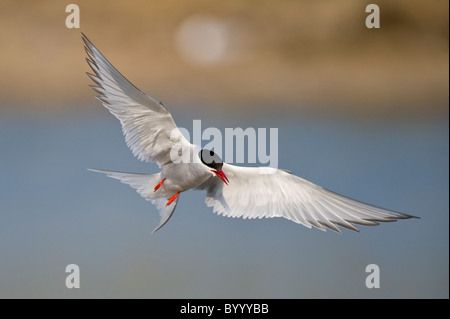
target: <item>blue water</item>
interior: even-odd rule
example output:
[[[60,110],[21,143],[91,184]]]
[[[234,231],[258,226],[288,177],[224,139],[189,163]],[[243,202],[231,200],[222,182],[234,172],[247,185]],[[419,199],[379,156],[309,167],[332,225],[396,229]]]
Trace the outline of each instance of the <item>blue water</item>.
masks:
[[[150,234],[160,220],[155,208],[127,186],[98,174],[87,172],[87,167],[136,172],[157,172],[157,165],[139,162],[126,147],[118,121],[105,111],[84,112],[72,110],[35,115],[4,112],[0,114],[0,297],[46,298],[111,297],[180,298],[449,298],[449,135],[448,116],[413,118],[382,118],[375,120],[359,117],[282,112],[239,115],[227,115],[195,110],[190,113],[178,109],[172,112],[179,125],[191,129],[193,119],[201,119],[204,127],[277,127],[279,136],[279,166],[324,187],[360,200],[421,217],[373,227],[360,227],[360,233],[344,230],[343,235],[306,228],[283,219],[253,220],[231,219],[215,215],[204,203],[205,193],[193,191],[183,193],[173,218],[155,235]],[[80,267],[81,289],[66,289],[65,266],[74,263]],[[380,289],[367,289],[365,268],[368,264],[377,264],[380,269]]]

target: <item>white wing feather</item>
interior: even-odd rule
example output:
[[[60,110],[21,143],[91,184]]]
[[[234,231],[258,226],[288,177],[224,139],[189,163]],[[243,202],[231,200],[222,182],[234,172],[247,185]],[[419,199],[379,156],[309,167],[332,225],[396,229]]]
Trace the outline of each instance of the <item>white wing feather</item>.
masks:
[[[214,177],[198,188],[207,190],[206,204],[217,214],[229,217],[256,218],[263,218],[282,217],[310,228],[313,226],[322,230],[331,229],[340,233],[339,226],[358,231],[354,224],[365,225],[378,225],[378,222],[390,222],[399,219],[411,218],[412,216],[366,204],[334,193],[301,178],[279,169],[248,167],[241,167],[224,164],[223,170],[229,180],[229,185],[225,185],[220,179]]]
[[[154,161],[158,162],[160,166],[170,161],[170,149],[179,141],[183,147],[191,145],[183,136],[177,127],[172,117],[163,104],[157,101],[140,90],[131,83],[115,69],[112,65],[88,39],[83,33],[82,37],[85,44],[85,49],[89,58],[86,59],[89,65],[95,74],[88,74],[91,79],[98,85],[96,86],[90,86],[101,95],[96,96],[102,103],[121,123],[126,142],[129,147],[137,158],[144,161]]]

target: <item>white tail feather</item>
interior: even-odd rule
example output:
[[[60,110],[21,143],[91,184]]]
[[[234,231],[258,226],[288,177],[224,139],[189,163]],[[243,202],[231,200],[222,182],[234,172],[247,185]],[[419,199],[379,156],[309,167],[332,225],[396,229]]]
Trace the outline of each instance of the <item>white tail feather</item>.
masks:
[[[178,198],[175,199],[168,207],[166,204],[170,195],[166,194],[164,191],[164,183],[156,192],[154,188],[161,182],[161,174],[143,174],[127,173],[93,169],[89,169],[90,171],[102,173],[112,178],[117,179],[123,183],[130,185],[133,188],[143,197],[147,200],[151,201],[157,208],[161,219],[159,224],[153,232],[153,233],[160,229],[171,217],[177,204]]]

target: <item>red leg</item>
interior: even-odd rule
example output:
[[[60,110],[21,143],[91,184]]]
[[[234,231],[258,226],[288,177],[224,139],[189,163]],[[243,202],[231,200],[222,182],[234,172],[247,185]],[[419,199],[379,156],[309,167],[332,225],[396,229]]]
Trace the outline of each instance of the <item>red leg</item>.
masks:
[[[168,204],[167,202],[166,206],[169,206],[178,196],[180,192],[177,192],[176,194],[172,196],[168,199]]]
[[[155,192],[161,187],[166,179],[165,177],[154,189]]]

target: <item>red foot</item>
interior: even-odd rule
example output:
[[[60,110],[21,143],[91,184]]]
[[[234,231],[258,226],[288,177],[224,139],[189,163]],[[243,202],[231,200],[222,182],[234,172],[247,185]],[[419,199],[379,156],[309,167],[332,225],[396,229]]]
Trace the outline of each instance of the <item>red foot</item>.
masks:
[[[177,192],[177,193],[169,198],[167,203],[166,206],[169,206],[178,196],[180,192]]]
[[[165,177],[154,189],[155,192],[161,187],[166,179]]]

